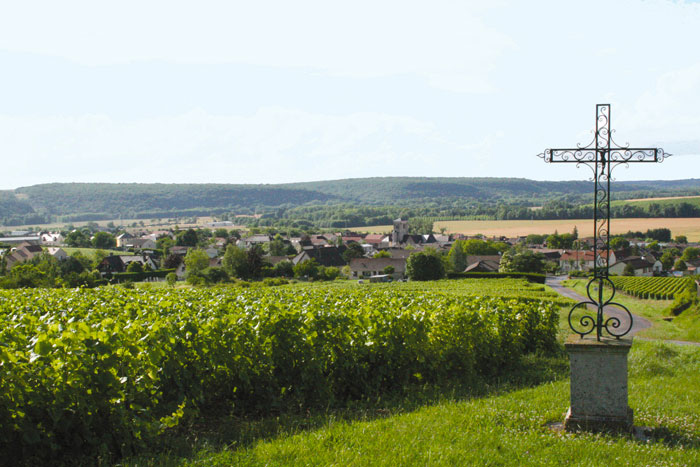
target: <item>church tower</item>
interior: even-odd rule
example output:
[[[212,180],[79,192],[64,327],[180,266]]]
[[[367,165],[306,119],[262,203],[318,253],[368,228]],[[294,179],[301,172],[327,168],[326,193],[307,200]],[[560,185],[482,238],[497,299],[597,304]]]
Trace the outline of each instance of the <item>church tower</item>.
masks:
[[[397,247],[403,240],[406,235],[408,235],[408,220],[403,220],[400,218],[393,221],[392,244]]]

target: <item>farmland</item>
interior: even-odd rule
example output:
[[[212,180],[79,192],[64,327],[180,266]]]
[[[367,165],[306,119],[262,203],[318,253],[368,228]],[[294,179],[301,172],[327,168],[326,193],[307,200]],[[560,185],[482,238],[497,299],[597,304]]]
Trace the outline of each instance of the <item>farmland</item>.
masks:
[[[467,235],[474,235],[481,234],[488,237],[497,236],[515,237],[532,234],[551,234],[556,230],[560,233],[571,232],[576,226],[581,236],[592,236],[592,221],[588,219],[576,219],[572,220],[481,220],[439,221],[434,223],[435,232],[445,227],[446,233],[461,233]],[[671,229],[673,236],[684,235],[691,241],[700,241],[700,219],[696,218],[623,218],[625,219],[611,219],[611,235],[622,234],[631,231],[644,231],[657,228],[667,228]],[[357,228],[360,232],[383,233],[391,232],[393,226],[372,226]]]

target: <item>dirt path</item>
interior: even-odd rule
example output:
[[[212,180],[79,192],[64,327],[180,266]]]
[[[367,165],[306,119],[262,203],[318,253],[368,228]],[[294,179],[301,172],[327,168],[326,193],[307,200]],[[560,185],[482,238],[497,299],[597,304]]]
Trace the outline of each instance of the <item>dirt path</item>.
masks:
[[[561,295],[576,300],[577,302],[588,301],[588,298],[583,296],[572,290],[562,285],[561,282],[566,279],[566,276],[558,276],[554,277],[547,277],[545,284]],[[651,327],[653,323],[647,319],[633,314],[633,326],[628,335],[633,336],[643,330]],[[623,323],[627,323],[628,319],[626,312],[620,309],[613,307],[605,308],[605,313],[609,316],[618,318]],[[700,343],[687,341],[668,340],[650,339],[642,337],[637,337],[637,339],[648,341],[660,341],[668,343],[672,343],[682,345],[700,346]],[[588,305],[588,309],[597,313],[597,308],[592,305]]]

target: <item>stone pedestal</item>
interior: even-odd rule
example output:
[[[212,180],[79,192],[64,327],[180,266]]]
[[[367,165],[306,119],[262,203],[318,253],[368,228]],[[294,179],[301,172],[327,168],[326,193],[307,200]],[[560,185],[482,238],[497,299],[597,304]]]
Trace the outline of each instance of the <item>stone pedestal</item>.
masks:
[[[565,344],[570,360],[571,375],[570,406],[563,425],[566,431],[631,431],[633,424],[633,414],[628,405],[628,382],[627,357],[632,344],[632,338],[601,338],[601,342],[589,336],[582,339],[579,335],[571,335]]]

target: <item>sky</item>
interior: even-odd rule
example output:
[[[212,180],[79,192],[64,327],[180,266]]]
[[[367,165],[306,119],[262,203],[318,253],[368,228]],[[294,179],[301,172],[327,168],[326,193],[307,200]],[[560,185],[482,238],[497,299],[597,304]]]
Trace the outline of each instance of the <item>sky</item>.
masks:
[[[571,165],[548,165],[536,156],[546,148],[589,143],[593,136],[596,103],[611,103],[615,141],[637,147],[660,147],[674,155],[661,163],[616,168],[616,180],[635,180],[700,178],[700,2],[665,0],[507,1],[281,1],[74,1],[0,2],[0,190],[51,182],[226,183],[278,183],[383,176],[518,177],[540,180],[586,180],[591,171]]]

